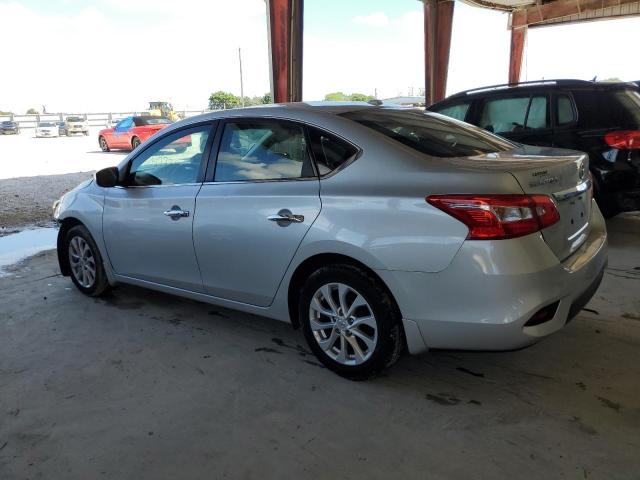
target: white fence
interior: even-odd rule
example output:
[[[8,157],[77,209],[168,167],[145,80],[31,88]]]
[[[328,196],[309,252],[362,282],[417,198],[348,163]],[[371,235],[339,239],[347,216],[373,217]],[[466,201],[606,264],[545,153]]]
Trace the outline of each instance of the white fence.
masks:
[[[112,126],[113,122],[129,116],[144,115],[148,115],[148,111],[129,112],[82,113],[68,113],[17,115],[18,114],[8,115],[0,115],[0,121],[14,121],[18,123],[21,129],[35,128],[38,122],[59,122],[63,121],[70,116],[75,116],[85,118],[88,122],[90,127],[92,126],[97,127]],[[176,112],[184,118],[206,113],[209,110],[182,110]]]

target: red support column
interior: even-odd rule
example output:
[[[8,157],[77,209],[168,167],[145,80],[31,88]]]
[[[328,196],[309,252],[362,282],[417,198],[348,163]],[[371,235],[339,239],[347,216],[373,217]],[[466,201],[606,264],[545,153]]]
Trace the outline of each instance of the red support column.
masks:
[[[454,0],[423,0],[424,8],[425,65],[425,100],[427,106],[445,98],[446,88],[454,7]]]
[[[275,103],[293,101],[302,101],[302,43],[303,21],[303,0],[267,0],[267,7],[269,34],[270,64],[270,75],[272,98]]]
[[[525,39],[526,39],[527,27],[512,28],[511,33],[510,51],[509,70],[509,74],[508,78],[509,84],[515,84],[519,82],[521,73],[524,47]]]

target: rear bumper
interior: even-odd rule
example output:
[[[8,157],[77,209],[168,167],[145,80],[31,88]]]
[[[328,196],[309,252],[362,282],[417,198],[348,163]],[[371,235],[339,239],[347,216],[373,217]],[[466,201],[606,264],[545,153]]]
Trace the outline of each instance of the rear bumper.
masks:
[[[560,329],[589,301],[599,286],[607,261],[607,237],[604,219],[593,202],[590,234],[581,247],[562,263],[557,259],[539,234],[510,240],[494,241],[466,241],[448,268],[437,273],[377,271],[393,292],[403,315],[408,346],[411,353],[418,353],[428,348],[445,348],[479,350],[510,350],[527,346]],[[524,326],[537,311],[557,302],[557,308],[552,318],[535,326]],[[418,331],[421,338],[414,338]]]

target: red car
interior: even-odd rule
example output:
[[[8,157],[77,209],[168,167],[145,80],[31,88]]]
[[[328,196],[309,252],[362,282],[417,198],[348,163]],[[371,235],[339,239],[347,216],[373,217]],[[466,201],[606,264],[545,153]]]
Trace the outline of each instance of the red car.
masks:
[[[104,129],[99,132],[99,144],[102,151],[107,152],[113,149],[117,149],[132,150],[158,131],[170,125],[172,121],[166,117],[152,116],[134,116],[127,117],[118,122],[113,128]]]

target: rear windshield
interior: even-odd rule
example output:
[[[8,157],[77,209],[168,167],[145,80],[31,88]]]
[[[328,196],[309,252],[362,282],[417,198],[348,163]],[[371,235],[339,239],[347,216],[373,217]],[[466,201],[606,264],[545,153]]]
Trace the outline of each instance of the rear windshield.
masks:
[[[67,117],[66,121],[69,122],[84,122],[84,119],[80,117]]]
[[[171,120],[165,117],[135,117],[134,122],[136,126],[152,125],[161,124],[168,124],[172,123]]]
[[[640,127],[640,90],[630,89],[599,91],[583,91],[577,90],[572,92],[575,100],[578,112],[578,126],[584,128],[621,128],[636,129]]]
[[[342,116],[378,132],[420,152],[431,156],[442,157],[452,157],[471,156],[508,150],[516,147],[511,142],[473,126],[440,115],[413,110],[364,109],[340,114]]]

